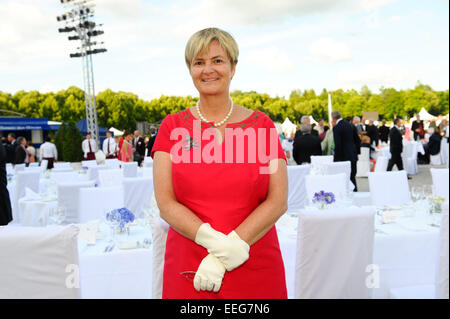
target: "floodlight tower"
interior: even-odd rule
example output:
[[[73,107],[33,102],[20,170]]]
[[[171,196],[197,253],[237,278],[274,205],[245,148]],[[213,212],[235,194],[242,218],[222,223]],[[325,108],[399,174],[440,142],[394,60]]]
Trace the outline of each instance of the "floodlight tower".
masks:
[[[96,141],[98,148],[99,144],[99,135],[94,84],[92,55],[99,53],[106,52],[107,50],[98,46],[105,44],[102,42],[98,43],[91,39],[104,33],[105,32],[96,28],[97,24],[93,21],[95,5],[92,0],[59,0],[63,4],[66,11],[63,15],[57,17],[57,21],[64,23],[65,27],[57,30],[62,33],[72,33],[68,36],[69,41],[80,40],[80,47],[77,48],[78,52],[69,54],[71,58],[82,57],[82,66],[84,86],[85,96],[87,132],[91,133],[92,138]]]

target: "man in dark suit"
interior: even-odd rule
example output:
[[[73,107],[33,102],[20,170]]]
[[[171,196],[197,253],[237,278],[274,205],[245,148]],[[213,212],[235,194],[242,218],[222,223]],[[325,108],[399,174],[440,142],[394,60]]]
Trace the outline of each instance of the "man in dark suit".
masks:
[[[9,193],[7,189],[7,175],[6,171],[7,153],[5,148],[3,144],[0,144],[0,226],[4,226],[8,224],[12,219],[12,215],[10,199]]]
[[[150,130],[150,136],[149,140],[147,144],[147,156],[150,156],[154,143],[156,139],[156,128],[152,127]]]
[[[305,115],[301,117],[301,125],[309,124],[310,126],[310,117],[307,115]],[[302,133],[301,129],[300,129],[296,131],[294,138],[294,140],[302,135]],[[310,134],[318,137],[319,135],[317,130],[312,130]]]
[[[350,178],[351,182],[355,185],[354,191],[357,192],[356,175],[356,167],[358,151],[361,143],[361,141],[358,135],[357,130],[353,125],[346,121],[342,119],[340,112],[336,111],[333,111],[332,114],[333,134],[335,147],[334,160],[335,162],[344,161],[351,161],[351,173]]]
[[[7,137],[8,143],[9,143],[6,148],[7,156],[7,163],[11,163],[14,164],[15,156],[15,151],[17,146],[16,137],[14,133],[9,133]]]
[[[303,124],[300,129],[302,134],[294,138],[293,147],[293,157],[296,163],[299,165],[303,163],[311,163],[311,155],[322,155],[321,143],[320,138],[311,134],[311,124]]]
[[[390,131],[389,135],[390,143],[390,149],[391,157],[388,163],[387,171],[392,171],[393,166],[397,164],[398,171],[403,170],[403,163],[401,155],[403,148],[402,135],[400,129],[401,123],[401,119],[398,118],[394,120],[394,127]]]
[[[425,135],[425,130],[423,120],[420,120],[420,116],[418,114],[415,121],[413,121],[411,129],[413,131],[414,135],[414,139],[416,142],[418,138],[423,139]]]
[[[25,138],[21,136],[17,138],[17,146],[15,149],[15,155],[14,164],[23,164],[25,163],[28,167],[29,161],[29,157],[27,152],[26,149],[27,142]]]
[[[388,141],[389,133],[390,129],[385,125],[387,121],[383,120],[381,125],[378,130],[379,132],[379,139],[383,142],[387,143]]]
[[[139,131],[135,129],[134,133],[134,137],[132,143],[133,147],[135,151],[133,155],[133,160],[138,162],[139,167],[144,159],[146,146],[144,138],[141,136]]]
[[[369,120],[369,125],[368,125],[366,130],[367,132],[367,136],[369,136],[371,141],[370,143],[373,144],[374,140],[375,142],[375,146],[378,146],[379,140],[379,133],[378,128],[374,125],[374,121],[373,120]]]

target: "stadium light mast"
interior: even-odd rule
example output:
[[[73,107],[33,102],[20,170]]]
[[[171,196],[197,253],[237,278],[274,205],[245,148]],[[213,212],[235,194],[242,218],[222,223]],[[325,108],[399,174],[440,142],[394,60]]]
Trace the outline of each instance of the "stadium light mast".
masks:
[[[68,41],[73,41],[80,40],[80,45],[77,52],[69,54],[71,58],[82,58],[82,66],[84,86],[87,132],[91,133],[92,138],[96,141],[98,147],[100,142],[99,137],[94,81],[92,55],[94,54],[106,52],[106,49],[99,46],[105,43],[93,41],[93,38],[104,33],[104,31],[95,28],[103,25],[98,25],[93,21],[95,5],[92,0],[59,0],[67,12],[57,17],[57,21],[64,23],[64,28],[58,28],[59,33],[69,33]]]

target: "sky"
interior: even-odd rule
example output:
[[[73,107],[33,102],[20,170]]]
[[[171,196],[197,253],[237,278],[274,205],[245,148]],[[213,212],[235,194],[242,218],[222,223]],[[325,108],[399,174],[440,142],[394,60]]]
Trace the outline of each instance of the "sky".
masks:
[[[254,91],[287,98],[292,90],[314,89],[319,94],[322,90],[353,89],[360,90],[364,84],[377,93],[382,86],[400,89],[414,88],[418,81],[429,85],[436,90],[447,90],[449,86],[449,0],[441,0],[229,0],[95,0],[95,21],[106,33],[97,39],[104,42],[107,53],[93,55],[95,86],[96,93],[106,90],[133,92],[146,101],[163,95],[198,96],[184,61],[184,50],[189,37],[198,30],[208,27],[218,27],[231,33],[238,43],[240,52],[236,73],[231,84],[231,90]],[[74,85],[83,88],[81,59],[69,58],[69,54],[76,51],[77,41],[68,41],[66,33],[58,33],[57,29],[65,26],[55,18],[68,10],[57,0],[0,0],[0,91],[14,93],[20,90],[45,92],[62,90]]]

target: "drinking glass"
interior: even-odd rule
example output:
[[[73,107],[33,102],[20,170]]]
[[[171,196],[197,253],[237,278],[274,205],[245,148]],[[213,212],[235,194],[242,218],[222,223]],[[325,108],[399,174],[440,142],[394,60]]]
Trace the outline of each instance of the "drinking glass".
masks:
[[[61,225],[64,221],[66,216],[66,208],[62,206],[58,206],[60,207],[56,207],[50,208],[49,213],[49,217],[53,224],[57,225]]]
[[[111,233],[110,239],[109,241],[110,243],[115,241],[115,236],[116,230],[120,223],[120,218],[119,214],[116,210],[112,210],[108,209],[104,211],[104,217],[105,223],[109,226]]]

